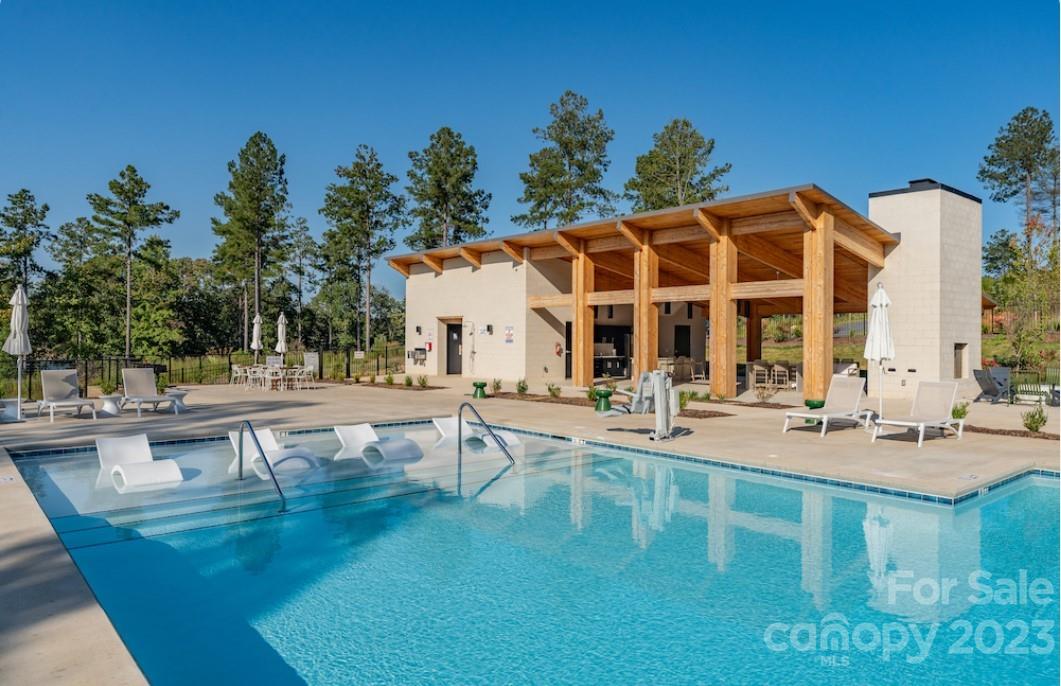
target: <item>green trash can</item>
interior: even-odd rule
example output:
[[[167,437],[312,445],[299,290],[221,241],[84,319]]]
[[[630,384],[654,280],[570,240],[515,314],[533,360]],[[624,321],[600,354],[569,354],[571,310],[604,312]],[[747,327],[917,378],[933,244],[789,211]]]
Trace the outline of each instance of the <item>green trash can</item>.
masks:
[[[472,399],[484,399],[488,397],[485,391],[485,388],[487,384],[485,381],[477,381],[473,383],[474,390],[472,394]]]
[[[595,389],[596,402],[595,411],[599,413],[611,411],[612,407],[610,402],[610,398],[612,394],[612,390],[607,388]]]

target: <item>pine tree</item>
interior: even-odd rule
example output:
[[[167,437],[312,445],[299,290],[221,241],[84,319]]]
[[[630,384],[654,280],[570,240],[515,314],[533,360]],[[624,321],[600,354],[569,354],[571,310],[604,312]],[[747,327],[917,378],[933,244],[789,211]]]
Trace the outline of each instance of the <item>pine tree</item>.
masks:
[[[323,253],[326,265],[336,272],[333,277],[357,280],[363,300],[365,324],[363,334],[364,350],[371,346],[371,321],[372,299],[371,278],[373,261],[394,247],[393,235],[401,225],[405,216],[404,199],[390,189],[399,179],[385,171],[375,150],[365,145],[360,145],[350,166],[336,168],[336,174],[341,181],[327,185],[323,208],[319,210],[331,227],[324,235]]]
[[[286,156],[279,153],[271,139],[261,131],[253,134],[240,151],[237,159],[228,163],[230,178],[227,192],[217,193],[213,201],[222,211],[225,220],[212,219],[214,233],[222,240],[215,249],[214,259],[236,284],[251,278],[253,283],[253,314],[261,314],[263,274],[280,266],[287,228],[285,215],[288,189],[285,173]]]
[[[134,165],[128,165],[108,185],[110,196],[92,193],[86,197],[94,213],[92,219],[103,237],[122,258],[124,269],[123,277],[125,289],[124,351],[127,359],[132,353],[133,265],[139,243],[139,234],[143,231],[175,222],[181,214],[163,202],[147,203],[146,196],[151,187],[139,174]]]
[[[634,212],[647,211],[711,200],[728,191],[728,187],[720,183],[721,178],[731,170],[731,164],[727,163],[708,168],[715,145],[715,139],[707,139],[686,119],[674,119],[653,136],[654,146],[636,159],[635,176],[625,184],[625,197],[632,202]]]
[[[308,220],[303,217],[298,217],[295,221],[291,234],[290,247],[288,259],[288,266],[294,281],[296,300],[296,317],[297,337],[299,341],[303,342],[303,313],[306,287],[314,285],[315,270],[313,266],[317,263],[319,247],[309,231]]]
[[[547,127],[534,129],[535,135],[546,144],[543,148],[529,156],[529,170],[519,175],[525,189],[518,201],[529,206],[526,212],[512,217],[514,223],[528,227],[549,228],[550,223],[561,225],[573,223],[589,214],[606,215],[614,212],[614,194],[603,186],[603,177],[610,164],[607,154],[607,146],[615,134],[605,123],[602,109],[588,114],[588,99],[570,90],[564,93],[558,102],[549,106],[553,119]]]
[[[428,146],[421,151],[410,152],[411,167],[408,172],[409,184],[406,188],[414,204],[409,213],[418,220],[418,229],[404,240],[411,249],[422,250],[462,243],[485,235],[486,213],[491,200],[491,194],[472,186],[478,168],[476,148],[464,142],[460,134],[447,127],[443,127],[431,135]]]
[[[8,196],[8,204],[0,212],[0,256],[3,260],[0,276],[4,283],[4,293],[8,292],[20,283],[29,291],[32,278],[44,272],[35,258],[35,253],[46,238],[51,237],[45,221],[50,207],[46,204],[38,205],[35,196],[28,189],[24,188]]]

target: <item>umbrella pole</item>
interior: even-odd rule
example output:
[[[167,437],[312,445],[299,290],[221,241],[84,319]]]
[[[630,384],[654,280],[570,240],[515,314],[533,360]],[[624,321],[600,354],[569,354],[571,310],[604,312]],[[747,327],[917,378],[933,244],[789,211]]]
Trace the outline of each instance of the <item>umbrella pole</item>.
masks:
[[[879,397],[879,409],[878,418],[883,418],[883,384],[884,370],[883,359],[879,363],[879,385],[878,389]]]
[[[24,356],[19,356],[17,368],[17,421],[22,421],[22,373],[24,360]]]

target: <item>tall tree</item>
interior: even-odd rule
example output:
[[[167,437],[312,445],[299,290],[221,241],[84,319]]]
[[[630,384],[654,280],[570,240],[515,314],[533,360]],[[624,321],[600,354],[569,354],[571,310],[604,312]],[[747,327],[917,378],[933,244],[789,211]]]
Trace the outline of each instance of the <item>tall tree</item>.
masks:
[[[372,301],[371,277],[373,261],[394,246],[393,235],[405,218],[404,198],[390,189],[399,179],[385,171],[376,151],[367,145],[359,145],[351,166],[336,168],[336,174],[341,181],[327,185],[323,208],[319,210],[331,227],[324,235],[323,253],[327,264],[339,273],[340,278],[352,276],[359,283],[363,300],[365,324],[363,333],[365,350],[371,346],[371,321]]]
[[[729,189],[719,181],[731,170],[731,163],[726,163],[708,168],[715,145],[713,137],[706,139],[688,119],[673,119],[660,131],[653,135],[654,146],[646,153],[637,157],[634,176],[625,185],[625,197],[632,202],[634,211],[646,211],[712,200]]]
[[[259,314],[261,310],[263,271],[279,265],[281,251],[286,238],[287,180],[285,174],[286,156],[279,153],[272,140],[264,132],[254,132],[240,151],[237,159],[228,163],[229,178],[228,191],[215,194],[214,202],[221,209],[225,219],[212,219],[213,230],[222,240],[215,252],[215,259],[222,263],[233,276],[250,270],[253,280],[254,313]]]
[[[299,217],[295,221],[290,238],[290,249],[288,259],[288,266],[294,281],[296,300],[296,316],[297,336],[299,341],[304,343],[303,336],[303,314],[306,291],[307,286],[313,285],[315,273],[314,267],[318,259],[318,245],[310,233],[307,218]]]
[[[34,257],[43,240],[50,236],[45,220],[49,210],[48,204],[38,204],[33,193],[24,188],[8,196],[8,203],[0,212],[0,258],[4,258],[2,278],[6,282],[22,283],[28,291],[33,277],[44,271]]]
[[[548,228],[551,222],[561,225],[573,223],[588,214],[606,215],[614,212],[614,194],[603,186],[603,177],[610,164],[606,147],[615,134],[605,123],[603,111],[588,112],[588,99],[568,89],[557,102],[550,105],[552,120],[545,128],[534,128],[534,133],[546,146],[529,156],[529,170],[519,175],[525,189],[518,202],[529,205],[526,212],[512,217],[514,223],[529,227]]]
[[[128,165],[108,185],[110,196],[92,193],[88,194],[87,199],[94,213],[92,219],[104,237],[121,256],[124,264],[125,308],[124,337],[125,357],[132,355],[133,266],[141,232],[174,222],[181,214],[162,202],[146,203],[147,194],[151,187],[139,174],[134,165]]]
[[[443,127],[431,135],[428,146],[423,150],[410,152],[411,167],[408,172],[409,184],[406,188],[414,204],[409,213],[418,220],[418,229],[404,240],[411,249],[422,250],[456,244],[485,235],[486,213],[491,200],[490,194],[473,186],[477,168],[477,154],[474,147],[464,142],[462,136],[448,127]]]

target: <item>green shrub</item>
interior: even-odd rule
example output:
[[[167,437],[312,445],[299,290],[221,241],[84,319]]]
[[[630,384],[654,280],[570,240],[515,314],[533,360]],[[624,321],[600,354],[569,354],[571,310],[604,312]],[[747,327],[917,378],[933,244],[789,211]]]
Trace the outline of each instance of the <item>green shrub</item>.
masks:
[[[167,383],[161,374],[156,376],[155,380],[156,384],[156,389],[159,394],[163,394],[167,387]]]
[[[589,386],[586,391],[586,396],[589,400],[594,401],[596,400],[596,386]]]
[[[516,390],[517,394],[522,395],[527,393],[528,389],[528,385],[525,379],[519,379],[516,384]]]
[[[388,372],[384,377],[384,383],[387,385],[393,385],[394,383],[394,375]]]
[[[417,379],[417,383],[420,388],[425,389],[428,387],[428,377],[425,375],[420,375]]]
[[[605,383],[606,388],[614,392],[617,388],[617,383],[614,379],[608,378]]]
[[[952,408],[952,419],[963,419],[967,417],[970,403],[967,401],[961,401]]]
[[[561,390],[560,386],[552,383],[547,383],[547,389],[548,395],[552,398],[559,398],[561,394]]]
[[[368,377],[368,383],[371,384],[375,384],[376,382],[376,378],[375,374],[370,374]]]
[[[494,378],[491,383],[491,389],[493,394],[497,394],[501,392],[502,388],[502,381],[498,378]]]
[[[117,384],[115,380],[111,379],[106,379],[101,381],[99,385],[102,395],[113,395],[117,390]]]
[[[1028,431],[1037,432],[1047,423],[1047,417],[1044,409],[1042,405],[1038,405],[1034,408],[1021,414],[1023,424]]]
[[[754,390],[756,396],[759,402],[766,403],[770,401],[774,396],[776,392],[775,388],[767,386],[757,386]]]
[[[696,398],[696,391],[679,391],[679,407],[682,411],[686,409],[690,401]]]
[[[407,375],[404,378],[404,382],[403,382],[405,387],[412,387],[413,385],[413,380],[411,376]]]

